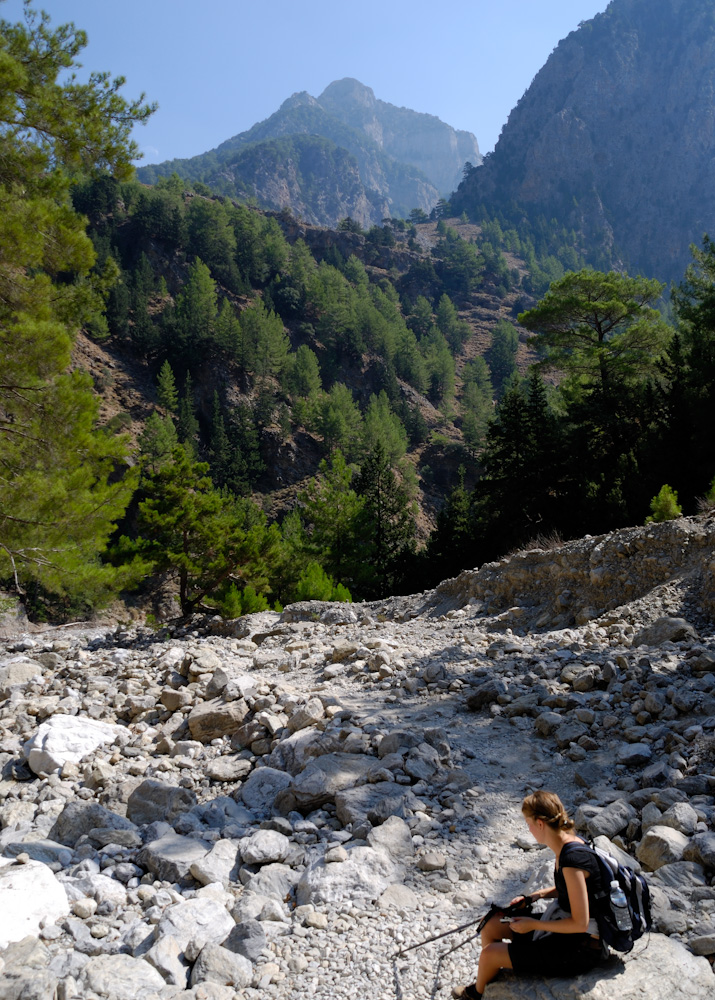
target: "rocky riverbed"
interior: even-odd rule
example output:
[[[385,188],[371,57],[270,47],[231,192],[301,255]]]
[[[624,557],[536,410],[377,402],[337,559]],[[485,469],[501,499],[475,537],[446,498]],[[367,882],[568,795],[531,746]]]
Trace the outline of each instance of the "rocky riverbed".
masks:
[[[434,592],[367,605],[302,604],[229,622],[204,618],[151,630],[137,625],[17,631],[1,641],[0,661],[0,1000],[69,1000],[76,998],[216,1000],[448,997],[455,982],[473,980],[478,948],[470,929],[394,958],[401,948],[479,918],[492,900],[501,901],[550,881],[549,855],[531,841],[519,812],[521,797],[538,786],[557,790],[574,812],[580,830],[646,872],[654,900],[655,931],[627,956],[576,982],[501,979],[490,986],[486,997],[710,998],[715,990],[715,639],[711,608],[713,523],[701,517],[579,541],[552,552],[524,553],[448,582]]]

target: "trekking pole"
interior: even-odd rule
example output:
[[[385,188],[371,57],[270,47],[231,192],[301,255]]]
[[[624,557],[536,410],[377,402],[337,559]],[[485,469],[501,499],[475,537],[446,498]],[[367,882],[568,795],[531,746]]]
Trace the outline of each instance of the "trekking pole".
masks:
[[[499,912],[505,915],[511,915],[526,908],[527,912],[531,910],[531,900],[509,906],[502,906],[492,903],[486,914],[477,921],[473,920],[452,929],[433,936],[425,940],[403,948],[396,952],[393,958],[400,957],[409,951],[445,937],[456,933],[478,924],[476,932],[472,937],[450,950],[455,950],[479,935],[489,919]]]
[[[472,926],[479,921],[473,920],[460,926],[433,936],[425,940],[403,948],[395,953],[394,958],[399,957],[409,951],[458,932]],[[477,932],[480,933],[481,927]]]

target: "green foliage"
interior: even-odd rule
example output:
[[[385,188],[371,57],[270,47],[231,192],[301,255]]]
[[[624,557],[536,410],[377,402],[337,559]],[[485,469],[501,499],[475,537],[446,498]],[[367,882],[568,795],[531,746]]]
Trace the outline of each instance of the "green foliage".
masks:
[[[357,531],[357,521],[363,506],[363,502],[352,487],[353,471],[347,464],[341,452],[337,449],[332,455],[330,463],[325,459],[321,462],[319,475],[310,480],[307,488],[300,498],[305,522],[311,528],[310,540],[303,543],[318,555],[321,563],[333,577],[340,582],[352,580],[356,571],[356,562],[360,558]]]
[[[127,441],[97,431],[97,407],[88,377],[78,373],[66,374],[74,332],[84,323],[93,324],[108,289],[101,274],[92,272],[96,254],[85,232],[85,219],[75,213],[69,200],[69,172],[109,170],[126,177],[138,150],[128,137],[135,122],[143,121],[153,110],[141,102],[128,103],[118,94],[124,81],[95,73],[82,85],[69,73],[87,37],[70,25],[51,30],[48,17],[25,7],[26,24],[0,23],[0,274],[0,462],[3,484],[0,499],[0,576],[11,577],[20,591],[32,580],[48,590],[97,602],[128,581],[132,573],[101,564],[99,557],[135,486],[134,477],[126,469]],[[127,471],[117,482],[116,470]]]
[[[518,347],[518,334],[513,325],[506,320],[499,319],[492,332],[492,340],[489,355],[489,367],[494,384],[500,392],[516,371],[516,355]]]
[[[182,448],[174,450],[173,462],[148,476],[144,486],[146,497],[139,505],[140,538],[135,548],[146,559],[151,561],[156,571],[170,572],[178,581],[181,610],[185,616],[204,606],[205,599],[220,598],[221,591],[233,582],[240,581],[261,590],[269,584],[269,567],[279,545],[280,534],[276,526],[268,526],[264,515],[249,501],[242,501],[222,494],[215,489],[207,475],[207,464],[193,463]]]
[[[173,414],[177,413],[178,407],[178,394],[172,369],[168,361],[164,361],[159,373],[157,380],[157,396],[159,405],[166,409],[169,413]]]
[[[363,504],[357,519],[358,532],[361,542],[362,561],[356,589],[367,599],[395,593],[402,583],[407,560],[414,550],[415,512],[407,491],[399,481],[391,467],[383,446],[379,441],[373,451],[364,461],[355,484],[355,489]]]
[[[407,450],[407,436],[404,428],[399,418],[392,410],[386,393],[382,391],[378,396],[372,395],[365,413],[362,435],[362,443],[363,453],[367,455],[373,452],[379,443],[391,466],[396,466]]]
[[[678,502],[678,494],[669,485],[665,484],[661,488],[657,495],[653,497],[650,503],[651,515],[646,518],[646,523],[658,523],[678,518],[682,515],[682,509]]]
[[[544,365],[559,370],[589,386],[598,385],[603,392],[613,391],[619,386],[643,379],[655,372],[656,362],[662,353],[668,338],[668,327],[652,304],[659,298],[663,287],[659,282],[641,277],[634,278],[615,272],[604,273],[586,269],[575,273],[570,273],[554,283],[538,306],[520,315],[518,321],[528,329],[539,334],[539,347],[545,355]]]
[[[150,415],[139,438],[139,447],[144,467],[153,473],[157,471],[169,462],[178,443],[177,431],[171,416],[162,417],[154,410]]]
[[[219,614],[225,619],[230,620],[235,619],[243,615],[264,611],[268,608],[268,600],[261,594],[257,594],[255,588],[248,583],[243,590],[239,590],[233,581],[218,605]]]
[[[326,601],[351,602],[352,598],[348,589],[341,584],[335,584],[318,562],[312,561],[307,564],[298,581],[295,591],[295,601],[302,601],[311,600]]]
[[[317,428],[323,439],[327,450],[331,452],[338,448],[350,458],[356,456],[362,431],[362,417],[350,391],[344,384],[338,382],[331,387],[330,392],[325,395],[318,406]]]

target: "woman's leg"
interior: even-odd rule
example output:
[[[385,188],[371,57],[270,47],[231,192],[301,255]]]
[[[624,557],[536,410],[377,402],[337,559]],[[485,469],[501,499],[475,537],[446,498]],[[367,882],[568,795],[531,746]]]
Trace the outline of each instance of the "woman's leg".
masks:
[[[490,944],[483,948],[480,955],[476,985],[477,991],[481,994],[487,985],[497,974],[503,968],[512,968],[507,943],[499,941]]]
[[[485,925],[481,933],[481,943],[483,948],[495,942],[512,939],[512,933],[509,928],[509,925],[501,923],[500,915],[496,915],[489,920]]]

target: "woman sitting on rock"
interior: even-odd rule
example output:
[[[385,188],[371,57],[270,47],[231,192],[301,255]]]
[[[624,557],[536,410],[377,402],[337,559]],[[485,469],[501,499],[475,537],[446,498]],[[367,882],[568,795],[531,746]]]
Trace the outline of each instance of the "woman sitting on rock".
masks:
[[[568,816],[558,796],[551,792],[537,791],[523,800],[522,811],[530,832],[538,843],[549,847],[555,856],[555,886],[534,893],[529,897],[516,897],[512,903],[556,897],[542,917],[513,917],[507,927],[498,914],[486,924],[481,935],[482,946],[476,983],[456,988],[452,995],[470,1000],[479,1000],[487,984],[504,968],[512,969],[518,974],[549,976],[573,976],[588,971],[600,961],[601,944],[595,919],[590,916],[595,911],[594,898],[602,889],[599,865],[595,856],[574,833],[574,823]]]

